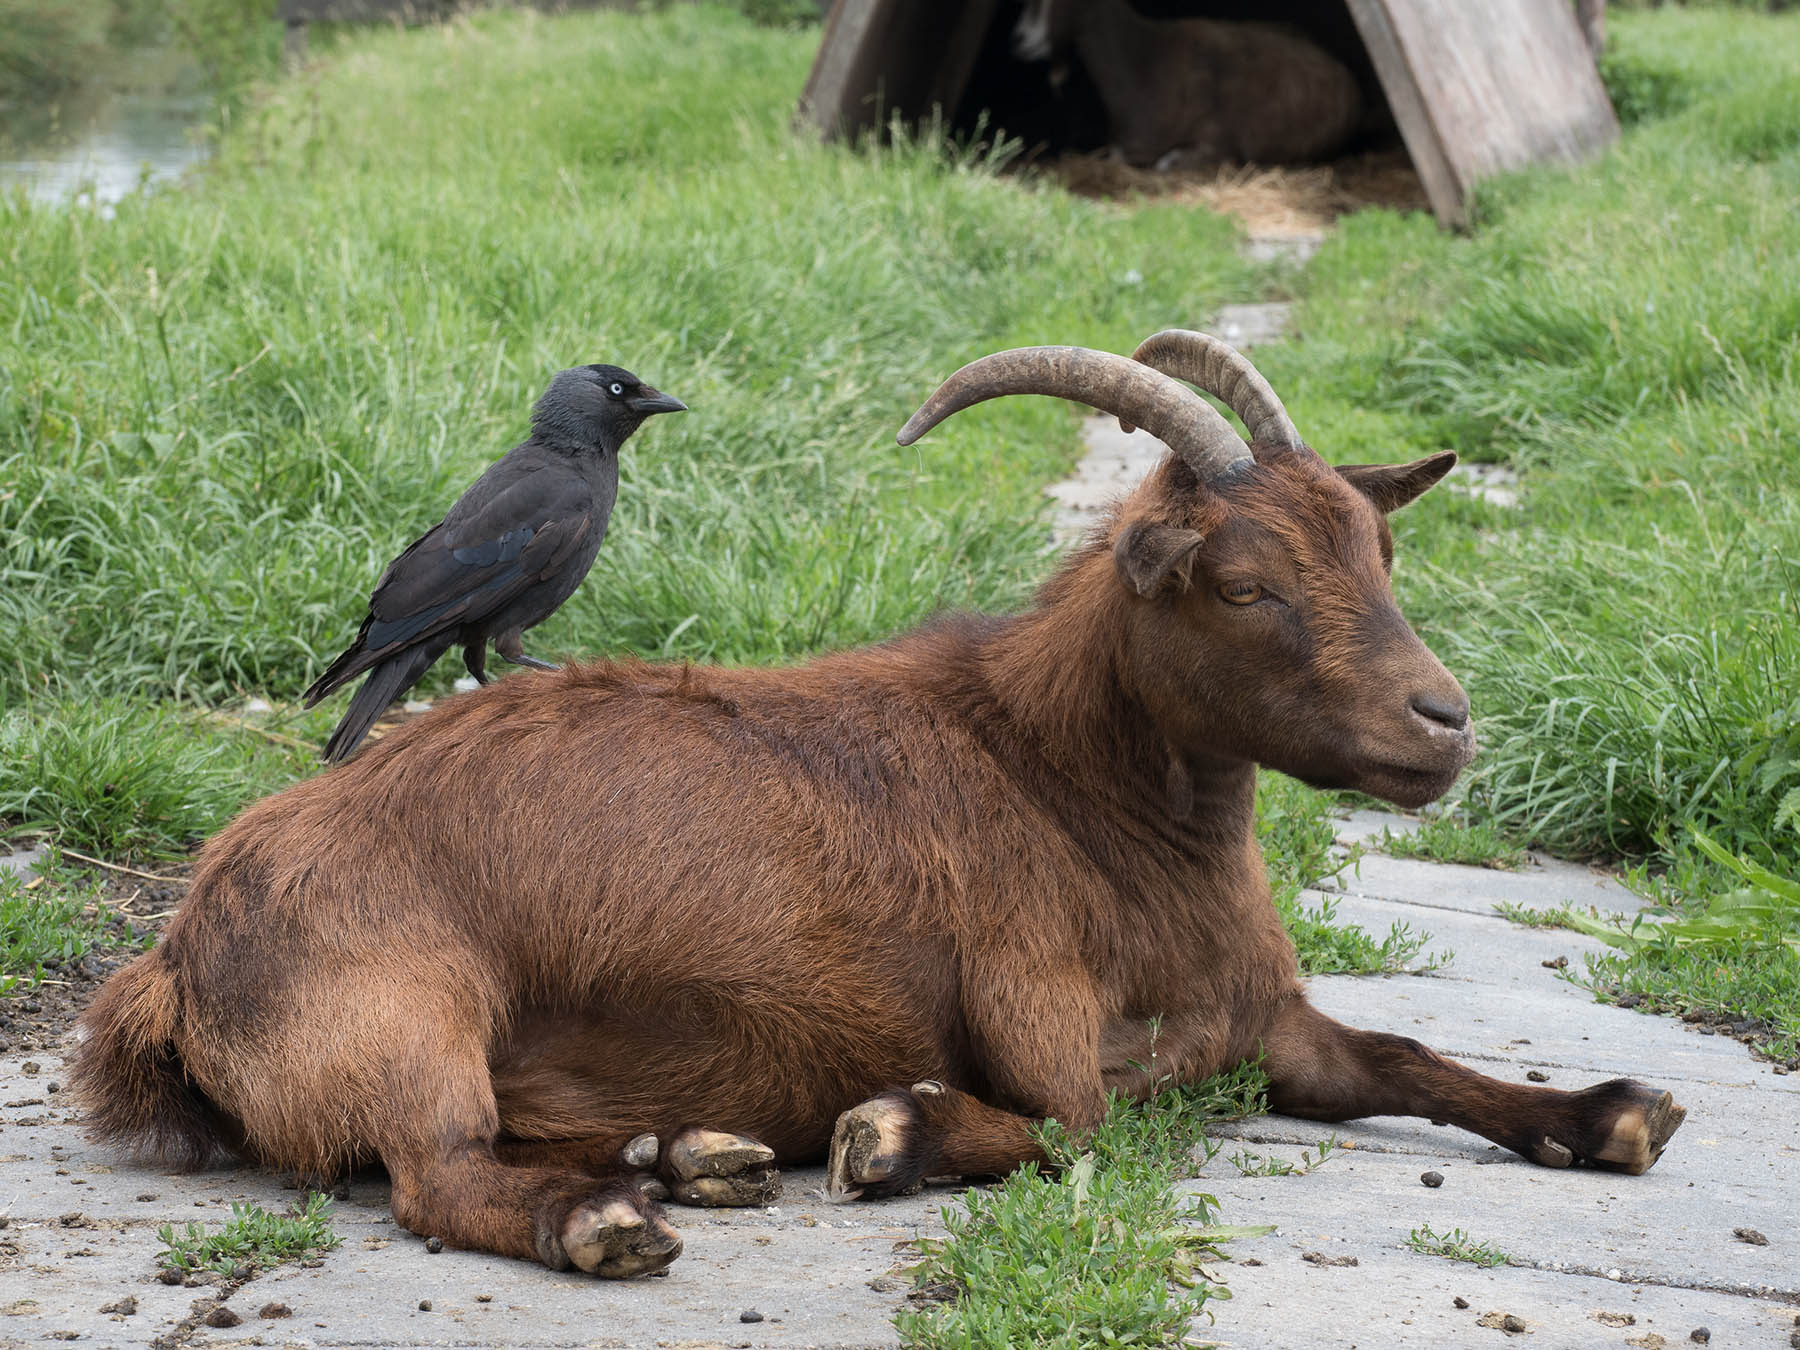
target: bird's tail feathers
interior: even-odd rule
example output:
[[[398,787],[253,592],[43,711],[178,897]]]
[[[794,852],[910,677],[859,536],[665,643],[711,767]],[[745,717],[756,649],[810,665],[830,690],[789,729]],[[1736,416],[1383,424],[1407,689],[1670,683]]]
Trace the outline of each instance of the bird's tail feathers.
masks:
[[[370,655],[359,641],[337,657],[313,684],[303,694],[303,706],[309,708],[315,705],[372,664]]]
[[[406,649],[374,667],[352,701],[321,755],[328,762],[337,762],[349,756],[363,740],[369,730],[390,704],[413,686],[451,644],[444,642]]]

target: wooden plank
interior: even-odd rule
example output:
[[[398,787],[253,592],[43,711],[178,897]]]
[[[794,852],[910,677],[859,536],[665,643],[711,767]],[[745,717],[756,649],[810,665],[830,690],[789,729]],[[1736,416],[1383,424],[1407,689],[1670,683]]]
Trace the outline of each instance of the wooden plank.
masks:
[[[1388,98],[1400,130],[1440,222],[1450,225],[1466,224],[1468,192],[1483,178],[1541,160],[1580,162],[1596,153],[1618,137],[1617,121],[1568,0],[1348,0],[1350,8]]]
[[[800,105],[800,117],[813,123],[827,137],[850,137],[877,125],[896,110],[912,118],[927,116],[938,106],[950,116],[961,98],[999,0],[839,0],[833,6]]]

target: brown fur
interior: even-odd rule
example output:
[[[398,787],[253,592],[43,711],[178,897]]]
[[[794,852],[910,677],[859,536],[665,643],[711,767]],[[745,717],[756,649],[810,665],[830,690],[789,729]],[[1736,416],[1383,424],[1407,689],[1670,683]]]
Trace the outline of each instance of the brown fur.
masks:
[[[1252,821],[1255,763],[1419,805],[1447,788],[1474,750],[1469,732],[1413,710],[1420,698],[1466,714],[1462,693],[1395,610],[1385,570],[1392,543],[1381,515],[1437,481],[1450,457],[1340,475],[1308,451],[1259,449],[1257,465],[1216,491],[1169,459],[1016,618],[951,617],[884,645],[774,671],[603,663],[516,678],[453,700],[338,768],[251,806],[205,848],[186,904],[161,945],[111,981],[88,1014],[76,1076],[96,1135],[186,1162],[220,1146],[273,1166],[321,1176],[375,1160],[391,1171],[398,1221],[461,1245],[617,1274],[652,1268],[680,1248],[654,1207],[604,1165],[625,1139],[696,1122],[757,1137],[785,1161],[820,1158],[845,1110],[867,1102],[898,1141],[874,1174],[837,1178],[879,1195],[937,1173],[996,1173],[1037,1155],[1028,1123],[1049,1114],[1078,1129],[1096,1120],[1108,1089],[1147,1092],[1148,1024],[1159,1017],[1158,1064],[1189,1082],[1265,1051],[1279,1107],[1318,1118],[1414,1111],[1457,1122],[1532,1156],[1548,1138],[1573,1155],[1627,1167],[1655,1159],[1602,1157],[1622,1112],[1647,1110],[1647,1088],[1610,1084],[1596,1099],[1486,1080],[1400,1038],[1341,1028],[1305,1004],[1291,947],[1271,904]],[[1241,607],[1220,597],[1233,581],[1264,586],[1268,599]],[[940,1079],[943,1092],[895,1086]]]

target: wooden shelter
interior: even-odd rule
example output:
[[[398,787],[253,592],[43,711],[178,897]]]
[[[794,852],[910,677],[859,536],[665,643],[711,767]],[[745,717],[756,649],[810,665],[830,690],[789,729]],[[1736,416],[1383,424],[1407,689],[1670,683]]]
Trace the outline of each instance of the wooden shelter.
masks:
[[[1290,23],[1345,61],[1384,110],[1411,158],[1441,223],[1465,224],[1469,192],[1479,181],[1498,172],[1540,161],[1580,162],[1617,139],[1618,124],[1570,0],[1131,0],[1134,9],[1158,17],[1274,19]],[[1022,10],[1020,0],[835,0],[802,101],[801,112],[830,137],[882,128],[893,114],[915,119],[938,111],[954,128],[973,129],[987,113],[988,123],[1015,132],[1021,111],[1029,113],[1032,94],[1007,87],[1007,36]]]

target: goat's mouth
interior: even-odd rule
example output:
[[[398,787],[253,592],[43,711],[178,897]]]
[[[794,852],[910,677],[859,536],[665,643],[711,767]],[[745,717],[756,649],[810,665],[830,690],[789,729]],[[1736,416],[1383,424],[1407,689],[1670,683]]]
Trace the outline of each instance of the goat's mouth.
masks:
[[[1432,749],[1437,752],[1424,762],[1371,758],[1357,775],[1356,788],[1404,807],[1415,808],[1435,800],[1450,788],[1475,755],[1475,741],[1471,734],[1453,739],[1446,737]]]

